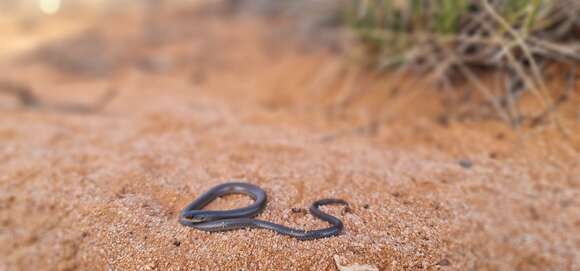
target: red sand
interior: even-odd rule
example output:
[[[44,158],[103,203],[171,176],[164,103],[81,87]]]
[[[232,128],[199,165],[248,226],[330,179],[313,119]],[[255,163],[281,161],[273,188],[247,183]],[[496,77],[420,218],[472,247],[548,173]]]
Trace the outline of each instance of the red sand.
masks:
[[[129,19],[102,26],[113,52],[123,55],[126,62],[113,67],[114,80],[67,74],[36,62],[5,62],[0,68],[4,77],[29,83],[39,95],[55,101],[89,101],[113,85],[120,94],[103,112],[87,115],[19,108],[13,99],[0,98],[0,270],[336,270],[333,255],[340,256],[344,264],[370,264],[384,270],[580,270],[580,147],[578,110],[571,106],[561,112],[572,137],[565,140],[555,129],[532,130],[518,135],[497,120],[469,120],[442,125],[434,115],[442,112],[434,91],[423,91],[407,105],[404,98],[388,98],[377,89],[343,110],[335,105],[344,97],[335,78],[323,89],[322,70],[332,70],[333,57],[325,54],[270,46],[263,25],[245,20],[226,21],[203,17],[195,19],[186,33],[168,33],[171,43],[141,48],[137,22]],[[352,203],[352,213],[342,214],[340,206],[326,209],[343,220],[346,227],[343,236],[305,243],[264,230],[247,230],[210,234],[181,226],[177,221],[178,210],[210,187],[229,179],[245,179],[266,189],[270,201],[260,218],[300,228],[312,229],[326,225],[308,215],[292,213],[291,208],[306,207],[317,198],[340,197]],[[361,132],[345,133],[376,115],[389,116],[373,136]],[[139,63],[140,58],[167,63],[167,70],[151,72],[127,63]],[[215,202],[211,208],[233,208],[249,200],[235,195]],[[474,162],[470,169],[459,166],[460,158]]]

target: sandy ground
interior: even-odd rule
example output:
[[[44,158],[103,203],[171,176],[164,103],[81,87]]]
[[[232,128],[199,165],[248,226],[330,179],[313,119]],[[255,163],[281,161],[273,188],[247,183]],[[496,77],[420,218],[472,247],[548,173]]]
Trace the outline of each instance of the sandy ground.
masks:
[[[350,73],[333,72],[339,64],[331,54],[312,49],[276,42],[283,33],[273,34],[265,30],[277,26],[245,18],[229,19],[182,11],[164,24],[162,41],[148,40],[138,16],[112,20],[77,39],[25,57],[3,62],[0,68],[1,77],[26,83],[39,95],[52,102],[89,102],[111,88],[119,95],[101,112],[87,115],[48,109],[23,108],[8,96],[0,96],[0,270],[337,270],[332,256],[339,255],[344,264],[369,264],[384,270],[580,270],[580,137],[580,112],[573,106],[562,109],[562,117],[571,136],[566,138],[549,126],[516,133],[499,121],[485,117],[445,118],[436,91],[419,87],[422,91],[393,95],[378,91],[381,85],[361,74],[352,84]],[[300,228],[315,229],[326,225],[307,214],[291,212],[293,208],[306,208],[314,200],[327,197],[343,198],[351,203],[351,213],[335,206],[325,209],[345,221],[345,233],[335,238],[303,242],[262,230],[246,230],[210,234],[181,226],[176,220],[179,210],[202,192],[229,179],[247,180],[264,188],[269,196],[268,206],[259,218]],[[242,196],[230,196],[213,203],[211,208],[232,208],[250,201]],[[371,90],[347,106],[348,84]],[[371,132],[355,129],[377,115],[385,119]],[[90,54],[92,65],[76,65]]]

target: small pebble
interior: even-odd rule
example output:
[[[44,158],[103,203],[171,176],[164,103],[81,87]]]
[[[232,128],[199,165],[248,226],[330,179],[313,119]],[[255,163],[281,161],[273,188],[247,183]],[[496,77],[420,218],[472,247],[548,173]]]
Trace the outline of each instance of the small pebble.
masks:
[[[370,208],[369,204],[364,204],[363,207],[365,209],[369,209]]]
[[[449,117],[444,115],[443,115],[436,117],[436,122],[440,124],[441,126],[448,127],[450,123]]]
[[[352,213],[352,209],[348,206],[345,206],[341,212],[342,215],[344,215],[348,213]]]
[[[450,264],[451,264],[449,260],[445,258],[445,259],[440,260],[436,265],[443,266],[450,266]]]
[[[473,166],[473,162],[471,160],[463,159],[461,160],[458,161],[458,162],[461,167],[468,169],[472,167]]]
[[[181,244],[182,243],[178,240],[174,240],[172,244],[177,247],[179,247]]]
[[[294,207],[291,209],[292,213],[297,213],[295,214],[300,213],[305,214],[307,213],[306,209],[297,207]]]
[[[496,134],[496,138],[497,140],[501,140],[505,139],[505,134],[500,132],[501,133]]]

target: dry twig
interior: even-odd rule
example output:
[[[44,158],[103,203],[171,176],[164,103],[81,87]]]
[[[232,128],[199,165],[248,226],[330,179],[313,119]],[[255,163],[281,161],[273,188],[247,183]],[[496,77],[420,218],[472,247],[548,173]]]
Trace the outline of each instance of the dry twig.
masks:
[[[64,103],[51,103],[40,98],[33,92],[29,86],[18,82],[10,81],[0,81],[0,93],[4,93],[14,97],[17,99],[21,107],[31,109],[52,111],[64,113],[87,114],[95,113],[100,111],[117,96],[117,90],[111,89],[98,98],[94,103],[90,104]]]

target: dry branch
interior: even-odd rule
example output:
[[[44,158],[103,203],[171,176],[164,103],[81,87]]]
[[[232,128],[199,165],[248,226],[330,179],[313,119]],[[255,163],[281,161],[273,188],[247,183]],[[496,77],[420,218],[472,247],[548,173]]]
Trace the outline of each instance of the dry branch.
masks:
[[[22,83],[13,81],[0,81],[0,92],[14,97],[18,100],[20,106],[24,108],[59,112],[64,113],[87,114],[95,113],[100,111],[117,96],[117,91],[113,89],[110,89],[96,100],[96,101],[90,104],[66,103],[51,103],[42,99],[34,93],[30,87]]]

